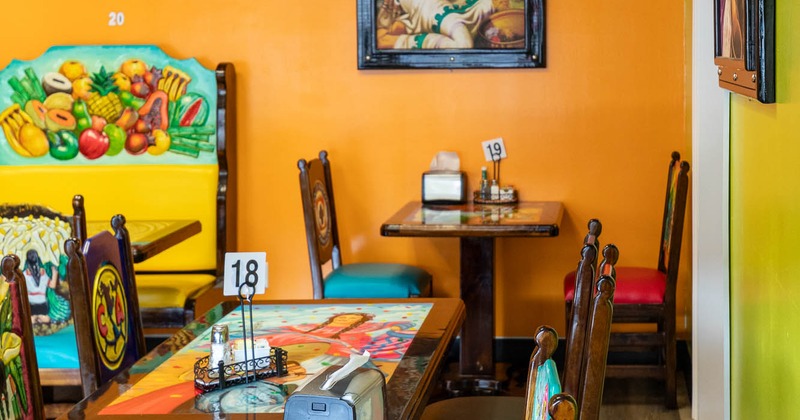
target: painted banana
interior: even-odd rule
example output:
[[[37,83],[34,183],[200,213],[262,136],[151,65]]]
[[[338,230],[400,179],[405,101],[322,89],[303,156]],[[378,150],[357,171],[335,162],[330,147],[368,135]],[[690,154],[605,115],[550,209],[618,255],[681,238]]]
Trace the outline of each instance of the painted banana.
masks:
[[[165,66],[163,70],[164,77],[159,80],[158,89],[163,91],[168,94],[169,101],[175,101],[181,97],[185,93],[187,85],[191,82],[191,77],[187,74],[180,70],[171,66]]]
[[[3,131],[8,143],[13,150],[21,156],[26,157],[31,157],[33,156],[28,150],[23,147],[19,141],[19,133],[22,126],[25,122],[24,119],[20,114],[21,110],[18,104],[14,104],[0,115],[0,124],[2,124]],[[21,125],[20,121],[24,122]]]
[[[15,103],[0,114],[0,122],[2,125],[5,136],[11,148],[22,157],[33,157],[33,154],[24,147],[19,140],[19,133],[23,126],[27,124],[33,124],[33,120],[27,113],[23,111],[19,105]]]

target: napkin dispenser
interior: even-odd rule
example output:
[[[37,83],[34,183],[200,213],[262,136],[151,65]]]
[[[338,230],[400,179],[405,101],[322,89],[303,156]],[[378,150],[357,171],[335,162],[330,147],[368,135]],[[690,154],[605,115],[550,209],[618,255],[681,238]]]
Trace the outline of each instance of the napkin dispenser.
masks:
[[[467,183],[466,174],[460,171],[442,170],[433,170],[422,173],[422,200],[423,204],[464,204],[467,200]]]
[[[323,384],[330,375],[342,366],[330,366],[322,374],[318,375],[303,387],[291,394],[287,400],[284,409],[284,420],[312,420],[316,419],[335,420],[387,420],[386,409],[385,378],[381,371],[373,368],[359,367],[337,382],[328,390],[323,390]]]

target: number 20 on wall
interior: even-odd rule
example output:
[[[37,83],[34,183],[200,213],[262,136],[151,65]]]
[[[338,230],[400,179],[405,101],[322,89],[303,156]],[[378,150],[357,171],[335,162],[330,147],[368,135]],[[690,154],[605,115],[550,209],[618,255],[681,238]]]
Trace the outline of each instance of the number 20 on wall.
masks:
[[[264,294],[268,281],[266,256],[266,252],[230,252],[225,254],[224,283],[223,295],[228,296],[238,296],[241,288],[244,297],[252,294]]]
[[[125,16],[123,12],[119,11],[120,12],[111,11],[108,16],[109,20],[108,21],[108,26],[122,26],[125,22]]]

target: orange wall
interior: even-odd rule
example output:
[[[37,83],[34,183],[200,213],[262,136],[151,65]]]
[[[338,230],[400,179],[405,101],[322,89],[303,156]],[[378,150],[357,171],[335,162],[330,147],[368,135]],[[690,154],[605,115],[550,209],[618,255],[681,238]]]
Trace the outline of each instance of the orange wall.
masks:
[[[268,298],[308,298],[311,292],[295,161],[327,148],[332,159],[345,262],[376,260],[413,262],[433,271],[437,296],[458,296],[458,241],[454,239],[382,238],[378,226],[406,201],[419,198],[420,176],[437,150],[456,150],[471,178],[476,179],[483,161],[479,142],[502,135],[510,156],[503,164],[504,182],[515,184],[524,200],[562,200],[567,208],[560,236],[552,239],[506,239],[498,241],[497,334],[501,336],[530,336],[535,326],[548,322],[563,332],[561,277],[575,266],[587,219],[598,216],[604,223],[603,241],[619,244],[623,263],[655,265],[668,152],[679,149],[689,158],[684,117],[684,2],[566,2],[550,1],[547,5],[547,69],[473,70],[356,71],[356,2],[205,0],[137,1],[85,0],[68,4],[47,0],[34,7],[21,2],[8,4],[0,17],[0,67],[14,58],[33,59],[52,44],[156,44],[175,57],[196,57],[210,69],[223,60],[233,62],[237,68],[239,120],[239,250],[267,250],[270,265]],[[126,20],[122,27],[107,27],[109,11],[123,11]],[[688,305],[688,276],[683,279],[684,290],[679,305]],[[682,271],[688,273],[689,257]]]

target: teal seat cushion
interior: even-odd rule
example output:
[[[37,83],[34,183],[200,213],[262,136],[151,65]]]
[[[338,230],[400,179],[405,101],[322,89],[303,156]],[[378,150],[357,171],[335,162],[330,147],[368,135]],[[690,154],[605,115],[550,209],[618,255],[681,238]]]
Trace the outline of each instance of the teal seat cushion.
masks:
[[[77,369],[80,367],[77,348],[74,325],[70,325],[53,334],[40,336],[34,336],[34,345],[39,369]]]
[[[326,278],[324,284],[324,298],[405,298],[415,296],[430,296],[432,277],[428,272],[420,268],[403,264],[381,263],[359,263],[343,265],[329,274]]]

